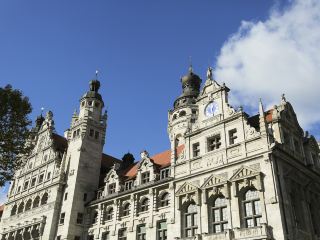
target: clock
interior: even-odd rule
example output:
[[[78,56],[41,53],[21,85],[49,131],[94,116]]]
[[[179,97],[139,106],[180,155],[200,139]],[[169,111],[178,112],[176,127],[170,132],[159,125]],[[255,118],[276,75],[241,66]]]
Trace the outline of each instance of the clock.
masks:
[[[218,104],[216,102],[212,102],[208,104],[205,109],[205,116],[207,117],[211,117],[217,114],[218,110]]]

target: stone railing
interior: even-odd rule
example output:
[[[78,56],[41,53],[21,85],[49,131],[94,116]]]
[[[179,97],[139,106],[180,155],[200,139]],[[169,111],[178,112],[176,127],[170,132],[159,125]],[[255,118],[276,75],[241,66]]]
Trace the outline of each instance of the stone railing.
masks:
[[[232,234],[231,230],[225,230],[224,232],[208,234],[204,234],[202,238],[202,240],[231,240],[232,238]]]
[[[266,224],[261,224],[261,226],[254,227],[250,228],[235,228],[234,231],[234,238],[237,239],[243,239],[247,240],[252,239],[271,239],[271,236],[269,232],[268,228]]]

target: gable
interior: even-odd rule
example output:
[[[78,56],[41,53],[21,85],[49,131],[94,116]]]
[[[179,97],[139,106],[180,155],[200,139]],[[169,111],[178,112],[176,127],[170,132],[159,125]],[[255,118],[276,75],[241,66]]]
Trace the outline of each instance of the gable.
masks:
[[[199,188],[198,187],[191,184],[187,182],[185,183],[180,187],[176,193],[176,196],[184,195],[190,193],[197,192]]]
[[[260,173],[253,169],[246,166],[243,166],[239,169],[238,169],[230,179],[230,181],[235,181],[240,180],[245,178],[259,175]]]
[[[210,187],[222,185],[226,183],[227,183],[227,179],[225,179],[219,176],[213,174],[213,175],[210,176],[204,183],[201,187],[201,189],[205,189]]]

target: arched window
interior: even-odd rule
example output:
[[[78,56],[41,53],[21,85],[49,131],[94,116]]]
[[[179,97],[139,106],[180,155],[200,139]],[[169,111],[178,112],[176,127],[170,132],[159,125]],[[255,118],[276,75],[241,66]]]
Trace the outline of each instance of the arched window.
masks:
[[[122,215],[124,216],[128,216],[130,212],[130,203],[127,203],[123,205]]]
[[[17,210],[17,205],[14,205],[11,210],[11,216],[15,215]]]
[[[198,226],[197,225],[197,207],[195,203],[193,202],[190,203],[184,207],[183,212],[183,235],[185,237],[191,237],[196,235]]]
[[[172,120],[176,120],[177,119],[177,115],[175,113],[172,118]]]
[[[143,198],[140,203],[140,212],[148,211],[148,206],[149,202],[148,198]]]
[[[41,199],[41,205],[47,204],[48,198],[48,193],[44,193],[44,194]]]
[[[24,202],[21,202],[18,208],[18,213],[17,211],[18,214],[23,212],[24,208]]]
[[[179,114],[179,117],[182,117],[186,115],[186,112],[185,111],[181,111]]]
[[[209,218],[209,222],[210,232],[214,233],[218,233],[223,231],[227,228],[228,224],[227,207],[227,203],[226,199],[222,196],[218,196],[218,197],[212,199],[211,202],[209,212],[210,216]]]
[[[32,201],[33,200],[29,199],[26,204],[25,209],[25,211],[27,211],[31,209],[32,205]]]
[[[261,216],[262,218],[260,201],[259,195],[259,192],[255,189],[250,189],[245,192],[244,197],[242,202],[243,210],[243,218],[245,227],[250,228],[248,227],[260,226]]]
[[[38,196],[34,199],[33,204],[33,208],[35,208],[39,206],[40,201],[40,197]]]
[[[164,207],[169,205],[169,194],[170,193],[166,192],[160,195],[160,207]]]
[[[105,220],[110,221],[108,220],[112,220],[113,216],[113,209],[114,208],[110,207],[106,210]]]

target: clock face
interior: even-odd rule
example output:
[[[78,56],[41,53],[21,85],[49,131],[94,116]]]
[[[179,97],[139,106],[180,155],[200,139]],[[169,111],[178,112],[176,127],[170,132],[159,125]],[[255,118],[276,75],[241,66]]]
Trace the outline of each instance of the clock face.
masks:
[[[212,102],[208,104],[205,109],[205,113],[206,117],[211,117],[215,115],[216,113],[217,115],[218,109],[218,104],[216,102]]]

